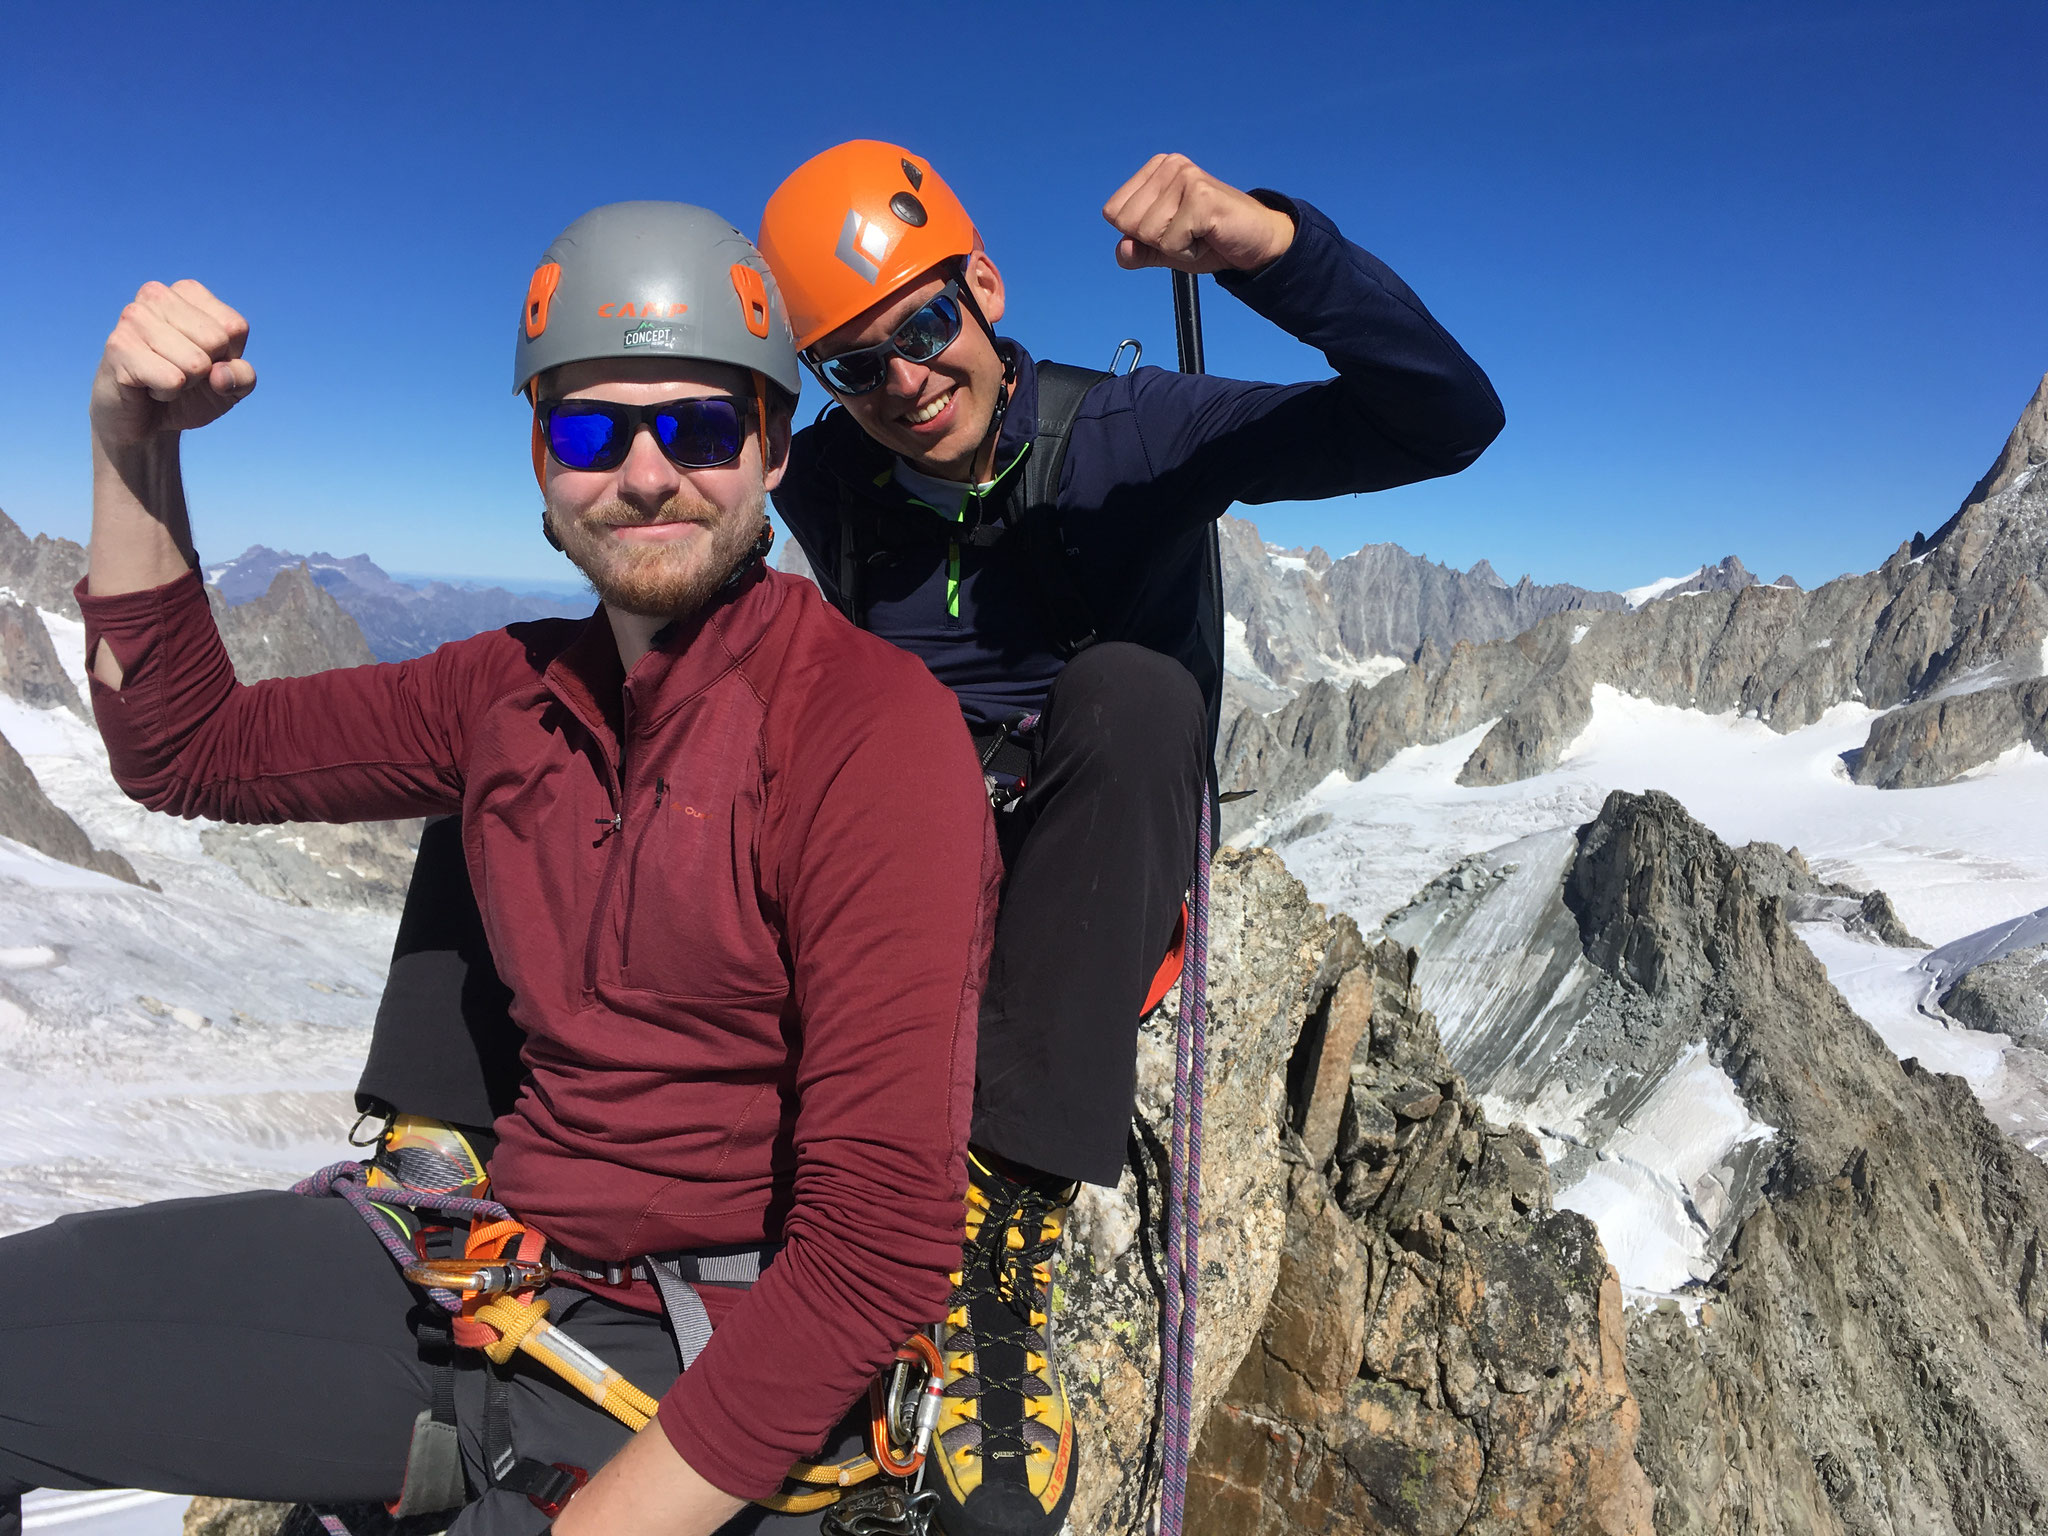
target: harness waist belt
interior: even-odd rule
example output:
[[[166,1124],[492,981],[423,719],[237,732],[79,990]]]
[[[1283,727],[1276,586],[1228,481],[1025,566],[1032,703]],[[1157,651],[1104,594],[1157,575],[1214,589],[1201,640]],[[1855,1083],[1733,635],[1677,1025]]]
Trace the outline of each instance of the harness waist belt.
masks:
[[[714,1252],[674,1252],[646,1255],[630,1261],[597,1261],[550,1242],[545,1249],[545,1261],[557,1272],[618,1287],[638,1273],[656,1287],[675,1334],[678,1353],[685,1370],[691,1367],[711,1338],[712,1324],[696,1287],[703,1284],[749,1289],[778,1254],[781,1245]]]

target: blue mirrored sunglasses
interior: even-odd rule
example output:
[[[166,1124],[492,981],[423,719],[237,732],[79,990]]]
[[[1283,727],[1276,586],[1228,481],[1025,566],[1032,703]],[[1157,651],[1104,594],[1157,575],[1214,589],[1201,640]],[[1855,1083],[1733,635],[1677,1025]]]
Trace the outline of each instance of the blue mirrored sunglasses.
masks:
[[[611,470],[624,462],[641,427],[648,427],[665,456],[680,468],[709,468],[737,460],[744,446],[750,402],[728,397],[686,397],[644,406],[585,399],[542,401],[536,409],[550,453],[563,465],[573,470]]]
[[[855,396],[871,392],[886,382],[889,359],[898,355],[915,364],[923,364],[938,356],[958,338],[963,327],[963,302],[957,277],[898,326],[889,338],[877,344],[821,359],[808,350],[803,358],[829,390],[841,396]]]

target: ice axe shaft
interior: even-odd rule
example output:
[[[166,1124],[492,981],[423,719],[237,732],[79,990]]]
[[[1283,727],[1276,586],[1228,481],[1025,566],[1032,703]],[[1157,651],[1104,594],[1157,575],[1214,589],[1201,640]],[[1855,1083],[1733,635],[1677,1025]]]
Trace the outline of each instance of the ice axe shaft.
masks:
[[[1205,372],[1201,315],[1197,274],[1175,270],[1171,273],[1179,372],[1197,374]]]

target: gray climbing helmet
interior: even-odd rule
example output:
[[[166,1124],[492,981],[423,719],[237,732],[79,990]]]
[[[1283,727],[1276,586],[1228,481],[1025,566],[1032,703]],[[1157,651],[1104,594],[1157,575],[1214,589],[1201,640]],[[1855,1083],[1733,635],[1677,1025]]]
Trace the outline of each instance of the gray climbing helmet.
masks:
[[[514,391],[524,391],[537,374],[565,363],[610,358],[666,357],[717,362],[756,372],[795,397],[801,385],[792,333],[772,273],[758,251],[734,226],[706,209],[676,202],[636,201],[600,206],[575,221],[551,243],[533,274],[516,335]]]

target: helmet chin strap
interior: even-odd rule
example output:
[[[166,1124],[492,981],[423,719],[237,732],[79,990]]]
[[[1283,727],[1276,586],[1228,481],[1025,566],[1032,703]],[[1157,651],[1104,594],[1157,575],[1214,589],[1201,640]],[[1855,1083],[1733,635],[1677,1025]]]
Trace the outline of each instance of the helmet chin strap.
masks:
[[[752,546],[736,563],[733,569],[717,590],[724,591],[736,586],[757,562],[764,563],[774,543],[773,527],[764,519],[761,532]]]
[[[983,312],[968,277],[968,262],[963,261],[958,268],[962,301],[988,339],[992,349],[1003,367],[1003,374],[990,424],[970,464],[970,472],[980,480],[994,475],[994,460],[1017,372],[1014,356],[1000,346],[992,327]],[[980,474],[984,458],[987,464],[988,476]]]
[[[547,447],[537,410],[537,379],[528,381],[523,391],[536,411],[532,424],[531,439],[532,463],[536,481],[543,494],[543,505],[540,516],[541,531],[548,544],[566,557],[567,551],[551,527],[545,502],[546,479],[545,466]]]

